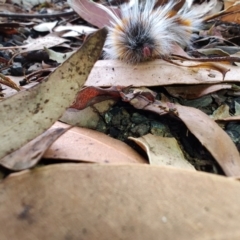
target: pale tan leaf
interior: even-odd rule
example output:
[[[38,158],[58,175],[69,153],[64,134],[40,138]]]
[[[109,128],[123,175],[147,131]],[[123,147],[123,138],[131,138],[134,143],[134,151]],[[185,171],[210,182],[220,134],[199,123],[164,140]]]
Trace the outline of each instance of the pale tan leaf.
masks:
[[[201,240],[240,240],[240,223],[240,183],[236,180],[204,173],[165,167],[156,167],[145,165],[122,165],[72,164],[61,164],[49,166],[10,176],[0,183],[0,210],[1,240],[20,239],[28,240],[39,239],[49,239],[53,240],[66,239],[104,240],[109,239],[118,240],[122,239],[131,240],[161,239],[166,240],[184,240],[188,239]]]
[[[126,144],[118,140],[112,138],[104,134],[90,129],[74,127],[69,130],[53,143],[43,156],[45,158],[49,158],[59,160],[71,160],[88,162],[101,163],[148,163],[145,159],[130,147]],[[69,125],[58,122],[52,127],[69,127]]]
[[[178,117],[184,122],[187,127],[196,137],[202,144],[211,154],[220,165],[227,176],[240,176],[240,158],[239,153],[236,147],[229,136],[211,119],[207,115],[201,111],[195,108],[178,105],[175,105],[176,109],[178,113]]]
[[[235,107],[235,113],[234,115],[230,115],[229,110],[229,106],[227,105],[223,105],[218,108],[214,113],[212,117],[213,119],[217,121],[217,120],[226,121],[235,121],[240,120],[240,105],[239,103],[235,101],[234,103]]]
[[[44,48],[44,49],[47,53],[49,57],[49,59],[56,61],[58,63],[62,63],[72,55],[75,51],[67,52],[68,53],[63,53],[57,52],[47,48]]]
[[[53,142],[67,130],[67,128],[63,128],[59,127],[59,128],[48,129],[48,130],[19,149],[0,159],[0,165],[1,165],[9,169],[16,171],[27,169],[32,167],[36,165],[39,161],[45,152]]]
[[[126,86],[157,86],[161,85],[182,84],[198,84],[223,83],[223,77],[221,73],[215,70],[183,67],[174,65],[164,61],[165,60],[158,60],[147,62],[141,63],[137,65],[129,65],[120,61],[114,60],[103,60],[97,62],[94,67],[85,85],[86,86],[111,86],[115,85]],[[238,66],[222,65],[231,70],[226,73],[224,83],[231,81],[232,82],[240,82],[240,69]],[[185,61],[184,60],[184,64],[189,65],[196,65],[196,63]]]
[[[72,36],[73,36],[72,31],[73,32],[77,33],[74,36],[79,36],[83,34],[89,34],[94,32],[98,29],[95,28],[82,25],[68,25],[66,26],[58,26],[55,28],[54,29],[55,32],[61,32],[66,31],[68,32],[62,35],[63,37]]]
[[[240,115],[240,106],[239,102],[235,101],[234,100],[235,110],[235,115]]]
[[[148,134],[138,138],[128,137],[136,143],[147,153],[149,160],[150,165],[161,166],[165,166],[163,165],[179,168],[183,168],[187,169],[196,170],[195,169],[185,158],[175,138],[170,138],[158,136],[155,136],[151,134]]]
[[[60,121],[64,122],[65,123],[76,126],[90,128],[95,130],[101,118],[102,114],[109,110],[116,102],[117,101],[111,100],[107,100],[102,102],[94,104],[93,106],[90,106],[82,110],[77,110],[72,108],[68,108],[64,113],[60,119]]]
[[[37,39],[32,40],[31,42],[25,45],[20,46],[21,48],[25,48],[24,49],[20,51],[22,53],[36,50],[45,49],[43,48],[48,48],[59,45],[63,43],[68,41],[69,40],[65,39],[53,34],[49,34],[44,37],[41,37]]]
[[[229,106],[226,104],[224,104],[222,105],[214,111],[212,115],[210,116],[213,120],[217,121],[215,120],[221,120],[232,116],[230,115],[229,110]]]
[[[16,150],[28,142],[42,133],[52,125],[55,121],[59,119],[65,110],[74,100],[77,93],[85,82],[96,60],[99,58],[106,35],[106,30],[102,29],[97,32],[85,42],[79,51],[78,51],[54,71],[50,74],[48,78],[32,88],[18,93],[7,99],[0,102],[1,129],[0,134],[1,143],[0,146],[0,158]]]
[[[226,56],[230,56],[229,55],[226,51],[221,50],[223,49],[217,48],[208,48],[206,49],[198,49],[197,51],[205,55],[205,56],[212,55]]]
[[[231,55],[233,57],[240,57],[240,52],[239,51]],[[240,66],[240,63],[236,62],[234,63],[238,66]]]
[[[55,22],[44,22],[34,26],[33,28],[35,31],[42,32],[48,32],[46,31],[52,32],[53,28],[57,25],[58,21],[53,21]]]

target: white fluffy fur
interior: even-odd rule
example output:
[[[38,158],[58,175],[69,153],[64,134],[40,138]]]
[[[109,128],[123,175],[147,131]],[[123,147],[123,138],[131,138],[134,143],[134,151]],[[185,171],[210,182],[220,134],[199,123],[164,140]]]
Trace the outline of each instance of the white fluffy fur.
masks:
[[[203,12],[197,12],[193,9],[189,8],[189,1],[178,11],[177,15],[168,18],[168,14],[173,8],[178,1],[171,0],[166,5],[158,7],[157,9],[153,9],[155,4],[155,0],[148,0],[143,4],[139,4],[138,0],[135,0],[135,4],[129,9],[126,4],[121,8],[122,18],[116,18],[111,22],[112,26],[109,29],[109,33],[105,45],[105,52],[106,50],[105,59],[119,59],[127,62],[134,63],[144,61],[143,56],[139,53],[132,51],[126,43],[126,41],[130,44],[135,42],[135,37],[129,33],[134,25],[139,24],[139,32],[149,40],[149,37],[154,43],[153,56],[165,56],[170,55],[173,44],[176,43],[182,46],[185,46],[189,44],[191,40],[191,35],[192,31],[199,30],[201,26]],[[190,26],[180,25],[178,20],[180,16],[184,20],[190,20],[191,24]]]

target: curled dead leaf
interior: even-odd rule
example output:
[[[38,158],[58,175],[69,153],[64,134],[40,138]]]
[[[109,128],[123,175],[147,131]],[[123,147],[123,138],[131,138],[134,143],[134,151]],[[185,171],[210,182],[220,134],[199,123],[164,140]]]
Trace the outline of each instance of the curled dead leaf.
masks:
[[[196,137],[202,144],[212,155],[222,168],[227,176],[240,176],[240,158],[239,153],[236,147],[230,138],[224,130],[219,127],[213,120],[200,110],[190,107],[183,106],[179,105],[175,105],[176,109],[178,113],[178,117],[184,122],[187,127]]]
[[[66,131],[68,130],[68,128],[64,128],[58,127],[60,128],[49,129],[45,132],[31,141],[29,142],[19,149],[0,159],[0,165],[4,166],[6,168],[10,169],[14,171],[18,171],[30,168],[36,165],[39,161],[43,155],[44,153],[54,141]]]

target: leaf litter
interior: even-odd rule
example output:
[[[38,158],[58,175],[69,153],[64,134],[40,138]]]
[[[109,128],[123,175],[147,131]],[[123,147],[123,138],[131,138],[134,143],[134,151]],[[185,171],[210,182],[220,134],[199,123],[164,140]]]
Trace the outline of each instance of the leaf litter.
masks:
[[[89,95],[84,101],[81,98],[84,92],[80,92],[77,98],[71,107],[79,109],[83,109],[87,106],[102,102],[107,99],[115,98],[114,94],[116,95],[116,99],[120,99],[120,88],[117,89],[116,93],[112,94],[110,89],[105,90],[97,87],[108,86],[112,86],[121,85],[121,88],[131,85],[136,86],[155,86],[168,85],[164,88],[168,90],[169,94],[176,98],[196,98],[225,89],[230,89],[232,85],[222,84],[221,74],[225,74],[219,67],[215,67],[211,64],[200,63],[198,66],[193,63],[184,61],[183,65],[189,66],[189,63],[193,68],[177,66],[158,60],[152,62],[141,64],[132,68],[116,61],[98,61],[92,71],[86,85],[96,89],[97,92],[92,95],[94,96]],[[83,0],[79,1],[69,1],[74,8],[79,14],[87,17],[85,20],[99,27],[104,25],[108,25],[110,15],[108,11],[113,11],[117,14],[116,8],[102,7],[98,4]],[[47,47],[53,47],[64,41],[69,41],[60,37],[58,42],[56,38],[51,40],[48,38],[55,35],[48,34],[29,45],[16,46],[24,49],[27,46],[28,48],[21,51],[29,51],[42,49],[47,43]],[[51,22],[43,22],[35,26],[35,30],[42,31],[57,32],[74,30],[81,31],[87,26],[79,26],[69,25],[64,28],[61,25],[56,27],[57,21]],[[226,74],[224,83],[227,82],[239,81],[237,71],[239,70],[237,67],[228,65],[229,70]],[[194,97],[178,93],[172,94],[178,88],[174,84],[187,84],[183,88],[189,89],[191,95],[194,90],[196,92]],[[156,111],[162,116],[174,110],[168,103]],[[178,48],[175,52],[186,58],[194,60],[190,55],[186,54]],[[60,62],[64,61],[63,56],[71,55],[71,52],[67,53],[63,53],[62,56],[51,58]],[[210,52],[206,48],[204,53],[208,53],[209,60],[212,61],[211,55],[217,52]],[[221,56],[231,57],[221,50],[217,53]],[[105,78],[98,78],[105,72],[107,73]],[[72,114],[70,118],[76,118],[72,111],[66,111]],[[207,67],[209,69],[201,69],[200,65]],[[92,15],[86,14],[89,10],[93,13]],[[92,23],[97,20],[101,20],[97,24]],[[196,87],[192,86],[188,86],[188,84],[196,84]],[[137,102],[133,105],[140,109],[142,106],[136,106]],[[79,8],[85,5],[84,11]],[[54,51],[49,49],[48,51],[53,53]],[[90,91],[87,87],[84,91]],[[153,105],[147,108],[155,108]],[[71,122],[69,116],[67,121]],[[206,21],[213,21],[210,18]],[[89,28],[89,30],[94,31],[94,29]],[[124,78],[126,74],[129,78]],[[81,107],[76,105],[81,103]],[[225,10],[229,12],[234,10]],[[142,95],[141,89],[139,94]],[[153,101],[156,101],[153,96]],[[76,123],[76,120],[71,121]],[[234,11],[237,12],[236,7]],[[61,55],[61,53],[54,53]],[[124,69],[125,74],[122,73]],[[148,77],[150,74],[151,78]],[[168,87],[170,85],[174,86]]]
[[[90,71],[95,62],[98,58],[101,51],[104,40],[106,36],[106,29],[101,29],[93,37],[88,39],[85,44],[81,48],[50,75],[49,78],[30,89],[21,92],[0,102],[0,111],[2,128],[1,135],[0,158],[14,151],[36,137],[51,126],[54,122],[60,118],[64,111],[73,101],[77,92],[85,82]],[[91,53],[91,58],[87,58],[89,53]],[[16,134],[22,137],[15,138]],[[17,114],[17,118],[13,117]]]
[[[116,217],[110,215],[116,212],[119,226],[119,215],[123,221],[134,215],[128,222],[132,229],[142,229],[142,233],[132,231],[132,235],[125,235],[131,239],[153,235],[159,234],[181,239],[179,234],[175,235],[178,231],[168,231],[157,225],[161,209],[157,211],[160,205],[164,206],[161,223],[170,223],[171,216],[180,220],[169,229],[181,227],[181,233],[187,233],[182,237],[204,234],[197,231],[196,225],[205,225],[209,221],[208,227],[204,233],[205,239],[220,236],[231,239],[239,239],[238,227],[234,224],[239,221],[234,214],[239,210],[237,197],[239,184],[231,178],[222,178],[209,174],[165,167],[161,165],[170,163],[178,168],[181,161],[193,159],[204,164],[212,159],[220,165],[224,173],[215,169],[219,167],[213,162],[211,170],[205,168],[200,170],[239,178],[239,139],[238,135],[239,108],[238,104],[239,89],[234,87],[239,81],[239,68],[232,59],[238,56],[239,46],[227,46],[235,40],[229,33],[235,26],[228,24],[234,20],[225,18],[234,13],[235,25],[238,14],[238,5],[215,14],[215,18],[221,15],[223,23],[214,21],[214,17],[206,19],[212,25],[209,31],[201,31],[202,40],[195,40],[196,51],[190,49],[186,52],[176,47],[174,54],[193,61],[175,60],[171,63],[161,60],[149,62],[135,66],[131,66],[114,61],[98,61],[93,68],[83,90],[78,85],[77,98],[72,97],[65,106],[61,120],[72,125],[91,128],[127,142],[142,155],[125,146],[121,149],[122,144],[96,131],[73,127],[64,134],[45,152],[46,147],[35,152],[32,146],[26,155],[34,160],[20,158],[11,162],[11,158],[4,161],[5,167],[17,171],[35,166],[42,156],[49,158],[44,160],[44,164],[60,160],[64,162],[72,161],[102,163],[115,163],[101,166],[91,164],[55,165],[17,174],[11,174],[0,186],[8,190],[7,184],[12,181],[13,190],[17,191],[22,177],[29,179],[27,182],[32,188],[37,175],[43,174],[40,191],[51,193],[51,198],[47,194],[47,199],[56,202],[59,196],[58,187],[47,183],[45,179],[55,179],[58,184],[76,197],[79,209],[89,209],[90,203],[89,191],[99,192],[100,187],[108,186],[94,200],[106,207],[102,202],[102,195],[116,203],[110,211],[109,224],[97,225],[91,232],[104,230],[104,239],[123,235],[118,228],[108,228]],[[35,55],[45,47],[56,55],[53,61],[47,57],[43,62],[53,69],[81,44],[86,41],[88,33],[96,31],[88,25],[85,30],[80,19],[80,25],[69,25],[61,29],[61,22],[54,28],[56,21],[50,22],[35,20],[38,24],[39,38],[25,49],[23,44],[2,48],[9,51],[13,61],[16,57]],[[100,27],[109,23],[108,11],[95,3],[82,1],[71,1],[86,8],[78,11],[87,22]],[[146,194],[150,208],[145,211],[147,217],[136,223],[137,213],[133,214],[136,201],[132,201],[133,205],[125,203],[126,215],[117,211],[122,203],[118,202],[119,189],[123,190],[125,196],[129,196],[133,199],[139,199],[139,206],[143,209],[146,205],[143,196]],[[25,219],[31,223],[36,236],[44,237],[45,232],[38,232],[32,209],[39,209],[38,205],[24,201],[20,207],[20,198],[13,198],[19,208],[19,219]],[[201,146],[198,150],[201,157],[189,154],[176,136],[171,135],[173,127],[178,132],[183,124],[186,129],[180,139],[192,134]],[[79,221],[79,225],[86,226],[85,218],[92,225],[100,212],[93,207],[92,216],[84,212],[83,217],[75,219],[69,218],[71,227]],[[93,172],[97,180],[90,187],[89,176],[81,180],[81,168],[86,173]],[[146,162],[147,156],[128,139],[133,139],[147,151],[150,164],[162,166],[147,166]],[[30,75],[31,82],[35,77],[39,82],[43,82],[44,71]],[[193,217],[192,225],[177,217],[178,213]],[[75,186],[81,188],[86,197],[83,201],[79,201]],[[57,226],[59,215],[54,219],[48,219],[47,225]],[[209,58],[209,63],[195,63],[198,57]],[[9,231],[1,234],[7,238],[14,238],[15,234]],[[118,189],[118,195],[109,195],[109,189]],[[9,126],[19,115],[18,111],[8,122]],[[63,235],[54,229],[53,235],[57,239]],[[5,67],[13,69],[13,63],[5,61]],[[3,194],[0,200],[7,203],[3,198],[16,195],[13,191],[13,195]],[[185,105],[196,100],[199,104],[192,107]],[[226,63],[211,63],[218,59],[226,59]],[[89,233],[89,226],[83,228],[82,233]],[[224,231],[226,226],[232,226],[232,231]],[[202,216],[200,222],[196,220],[195,214]],[[50,121],[52,125],[60,117],[56,117]],[[27,231],[20,231],[25,240]],[[229,212],[233,218],[225,219]],[[209,100],[203,104],[204,96]],[[173,119],[177,124],[170,126]],[[156,199],[162,204],[156,206]],[[186,205],[191,208],[182,211]],[[9,222],[16,224],[9,216]],[[28,26],[24,21],[19,25]],[[75,22],[70,17],[67,22]],[[57,37],[49,41],[51,35]],[[39,147],[45,143],[38,141]],[[221,217],[216,223],[216,215]],[[166,196],[173,196],[168,199],[166,204]],[[95,168],[103,172],[98,174]],[[17,31],[12,24],[12,31]],[[40,134],[35,131],[35,138]],[[58,175],[62,170],[65,175]],[[72,174],[77,170],[77,177]],[[158,218],[153,214],[158,211]],[[142,160],[136,162],[137,156]],[[173,215],[165,216],[172,211]],[[36,25],[32,21],[29,26]],[[9,224],[5,220],[2,225]],[[52,216],[51,208],[48,215]],[[123,230],[129,229],[124,225]],[[67,86],[63,89],[67,93]],[[62,98],[55,101],[62,102]],[[148,189],[151,193],[144,193]],[[176,198],[180,200],[176,205]],[[107,8],[111,11],[117,9]],[[167,128],[168,123],[171,133]],[[142,222],[144,227],[140,228]],[[214,118],[219,124],[215,123]]]

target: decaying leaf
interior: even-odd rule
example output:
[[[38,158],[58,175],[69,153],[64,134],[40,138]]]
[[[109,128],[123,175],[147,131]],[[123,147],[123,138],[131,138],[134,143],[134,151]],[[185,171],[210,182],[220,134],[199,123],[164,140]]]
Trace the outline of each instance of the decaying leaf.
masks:
[[[75,126],[84,127],[92,129],[96,129],[100,120],[101,120],[103,114],[111,108],[116,102],[117,101],[111,100],[105,100],[107,101],[100,102],[81,110],[80,111],[72,108],[68,108],[64,113],[60,119],[62,122]]]
[[[74,127],[69,130],[53,143],[49,149],[45,153],[43,157],[48,158],[59,160],[69,160],[98,163],[119,163],[117,164],[126,163],[147,163],[147,160],[146,160],[129,146],[119,140],[114,139],[104,134],[90,129]],[[52,128],[61,127],[65,128],[70,126],[68,125],[58,122]]]
[[[16,171],[18,171],[30,168],[36,165],[39,161],[43,155],[44,153],[54,141],[66,131],[69,129],[67,128],[63,128],[59,127],[57,128],[49,129],[45,132],[25,145],[19,149],[0,159],[0,165],[1,165],[9,169]]]
[[[240,176],[240,157],[238,151],[236,147],[226,132],[223,131],[211,118],[201,111],[192,107],[188,107],[174,104],[169,102],[159,101],[157,100],[151,101],[140,93],[135,95],[131,93],[127,94],[122,93],[122,97],[124,101],[127,101],[135,107],[135,108],[154,112],[160,115],[171,113],[176,115],[184,122],[187,127],[211,154],[220,165],[227,176]]]
[[[165,167],[156,167],[145,165],[121,165],[73,164],[59,164],[40,168],[12,175],[0,183],[0,219],[1,231],[0,235],[2,240],[17,239],[32,240],[32,238],[57,240],[62,239],[84,239],[89,240],[96,239],[100,240],[113,239],[141,240],[152,239],[175,239],[179,240],[194,239],[207,240],[211,239],[238,240],[240,236],[239,224],[240,220],[240,183],[236,180],[204,173]]]
[[[32,88],[21,92],[11,97],[0,102],[1,127],[0,136],[1,141],[0,148],[0,158],[16,150],[31,140],[39,135],[47,129],[57,120],[58,120],[68,106],[73,102],[77,92],[85,82],[96,60],[99,58],[106,35],[106,30],[102,29],[97,32],[85,42],[79,51],[78,51],[53,72],[52,72],[48,78]]]
[[[185,158],[175,138],[171,138],[158,136],[155,136],[151,134],[148,134],[138,138],[128,137],[136,143],[147,153],[149,160],[150,165],[161,166],[170,166],[178,168],[182,168],[194,170],[195,169]]]

